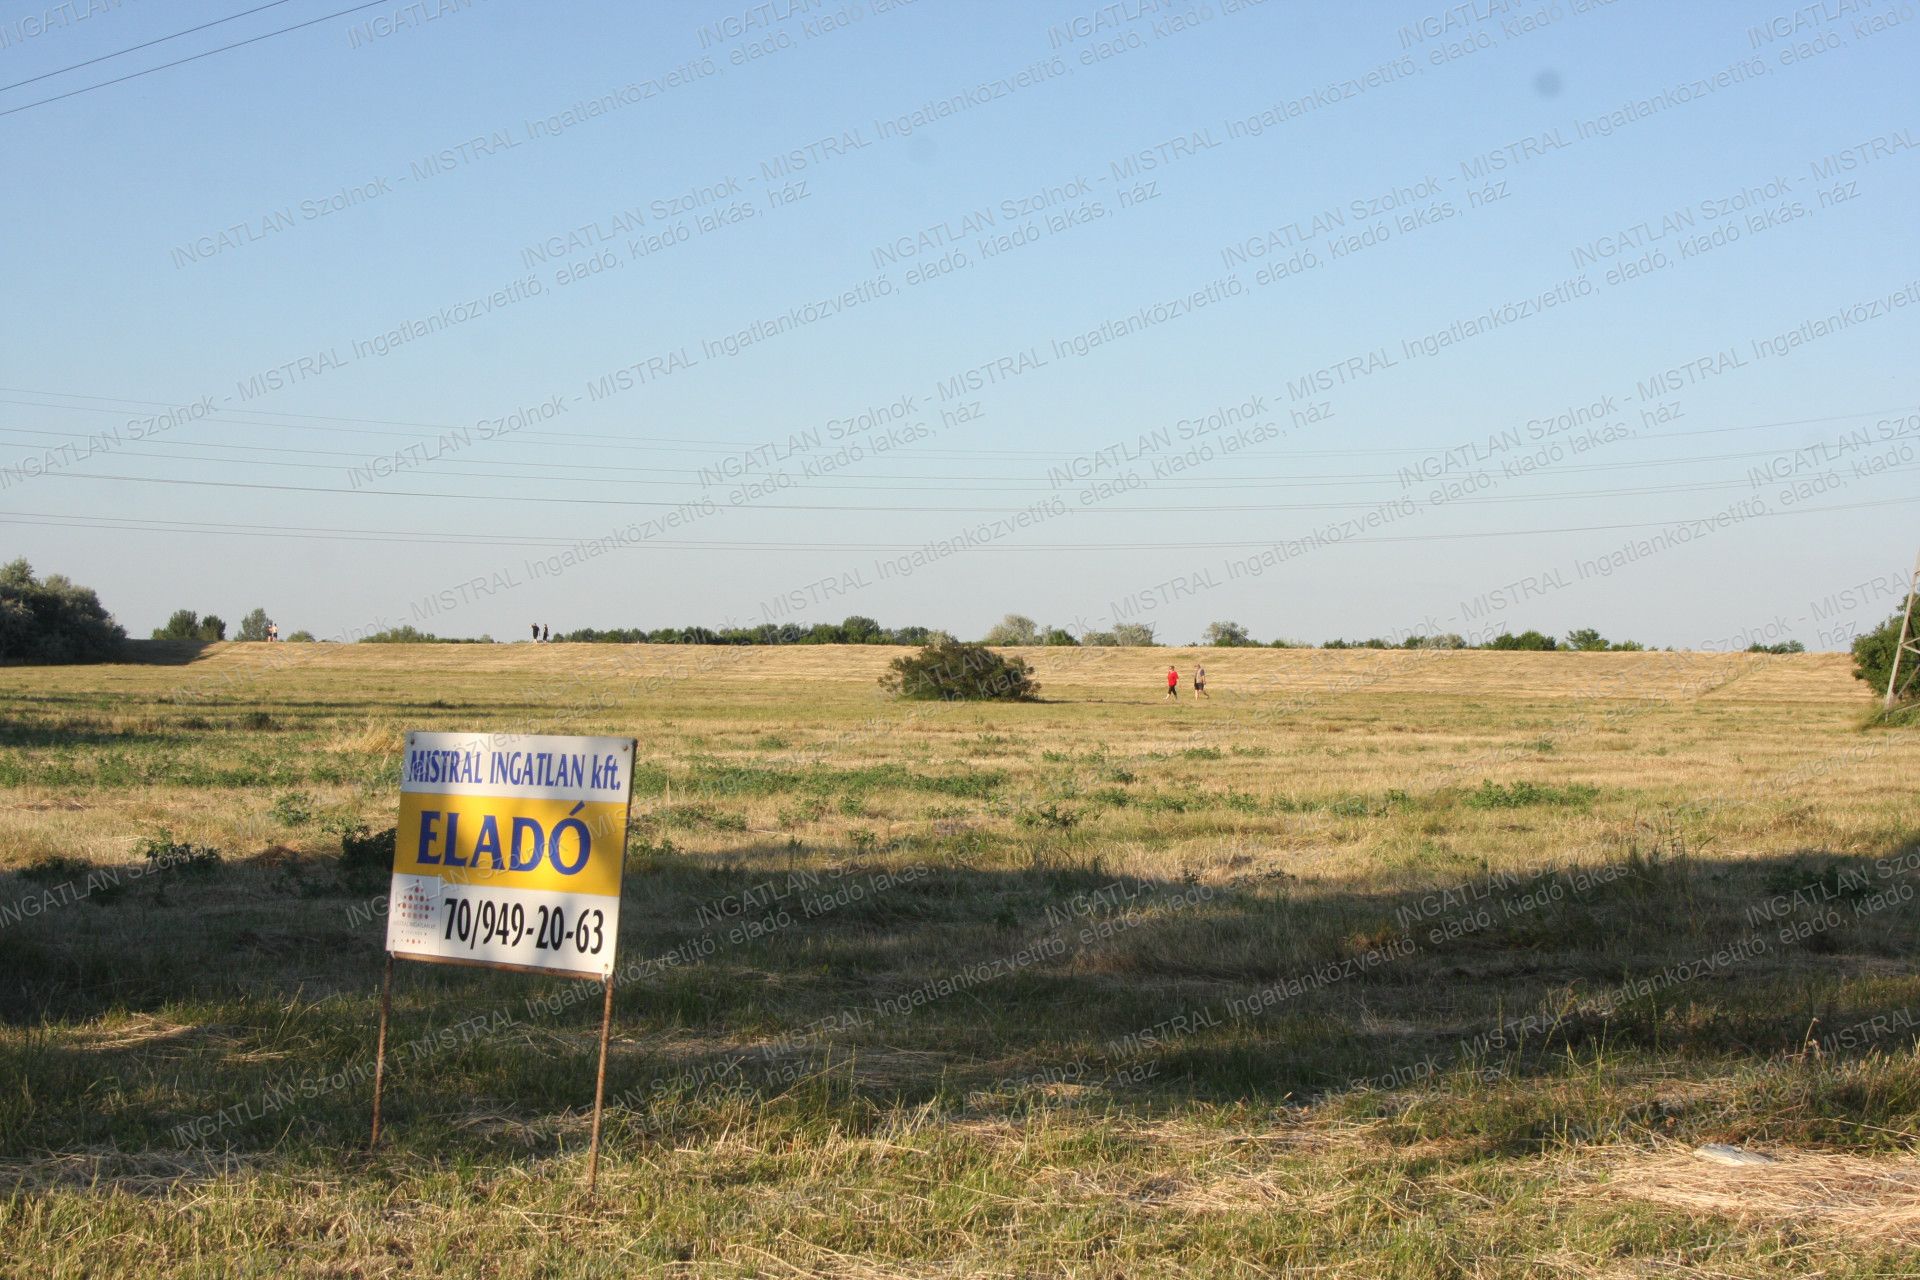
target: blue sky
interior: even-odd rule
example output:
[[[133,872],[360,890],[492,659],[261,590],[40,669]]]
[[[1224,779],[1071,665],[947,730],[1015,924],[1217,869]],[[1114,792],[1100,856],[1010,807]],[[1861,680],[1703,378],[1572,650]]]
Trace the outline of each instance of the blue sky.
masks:
[[[1140,619],[1178,643],[1227,618],[1266,638],[1597,626],[1610,635],[1691,648],[1790,639],[1832,649],[1891,610],[1914,549],[1920,253],[1910,225],[1920,186],[1919,13],[1910,5],[1380,3],[1340,12],[1281,4],[531,4],[503,0],[379,5],[52,103],[48,98],[349,7],[296,0],[70,72],[64,69],[252,6],[73,1],[0,13],[4,337],[0,376],[0,518],[18,555],[91,585],[136,635],[181,606],[342,636],[406,621],[447,635],[871,616],[976,634],[1008,610],[1083,629]]]

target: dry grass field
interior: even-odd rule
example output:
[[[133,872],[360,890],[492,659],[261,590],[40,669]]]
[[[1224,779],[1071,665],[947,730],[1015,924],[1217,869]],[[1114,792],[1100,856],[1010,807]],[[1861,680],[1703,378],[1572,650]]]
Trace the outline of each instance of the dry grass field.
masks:
[[[1359,1277],[1894,1276],[1920,1271],[1920,730],[1867,726],[1871,698],[1838,655],[1033,649],[1042,702],[1011,706],[888,702],[875,680],[897,649],[326,645],[147,646],[149,663],[0,672],[0,1272],[23,1275],[1346,1276]],[[399,965],[383,1147],[366,1151],[384,890],[340,862],[343,833],[394,825],[399,745],[407,729],[623,734],[639,738],[598,1202],[583,1196],[599,988],[518,974]],[[1166,663],[1208,666],[1211,699],[1163,698]],[[1769,1164],[1720,1164],[1694,1154],[1709,1142],[1765,1153]]]

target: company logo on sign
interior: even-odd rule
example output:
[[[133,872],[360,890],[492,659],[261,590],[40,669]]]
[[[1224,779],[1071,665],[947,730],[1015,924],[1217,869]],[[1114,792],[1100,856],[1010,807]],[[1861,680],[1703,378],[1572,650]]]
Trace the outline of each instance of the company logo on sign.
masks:
[[[433,913],[433,904],[418,884],[410,885],[399,901],[399,909],[402,916],[408,924],[417,927],[430,923]]]

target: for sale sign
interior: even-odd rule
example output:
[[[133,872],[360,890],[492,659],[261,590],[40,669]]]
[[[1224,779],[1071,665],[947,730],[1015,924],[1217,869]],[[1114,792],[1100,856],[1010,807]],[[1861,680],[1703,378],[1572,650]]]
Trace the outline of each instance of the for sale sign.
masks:
[[[607,977],[613,968],[635,744],[630,738],[414,733],[408,736],[402,767],[401,804],[388,918],[387,950],[400,958]]]

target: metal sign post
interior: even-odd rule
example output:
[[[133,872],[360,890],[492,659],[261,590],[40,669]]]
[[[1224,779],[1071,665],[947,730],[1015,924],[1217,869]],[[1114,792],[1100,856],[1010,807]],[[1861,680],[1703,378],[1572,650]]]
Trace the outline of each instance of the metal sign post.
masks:
[[[609,974],[604,981],[603,1019],[599,1044],[599,1060],[596,1080],[594,1106],[591,1128],[589,1163],[588,1194],[591,1199],[596,1190],[607,1055],[608,1051],[613,994],[613,978]]]
[[[596,1186],[613,995],[621,883],[636,744],[634,739],[415,733],[408,735],[402,776],[400,820],[396,835],[374,1083],[372,1144],[379,1144],[386,1040],[394,959],[600,980],[604,990],[589,1158],[589,1194]]]
[[[377,1147],[380,1135],[381,1111],[384,1065],[384,1050],[390,1011],[390,998],[393,967],[393,954],[388,952],[385,959],[381,999],[380,1017],[377,1037],[372,1120],[370,1147]]]

